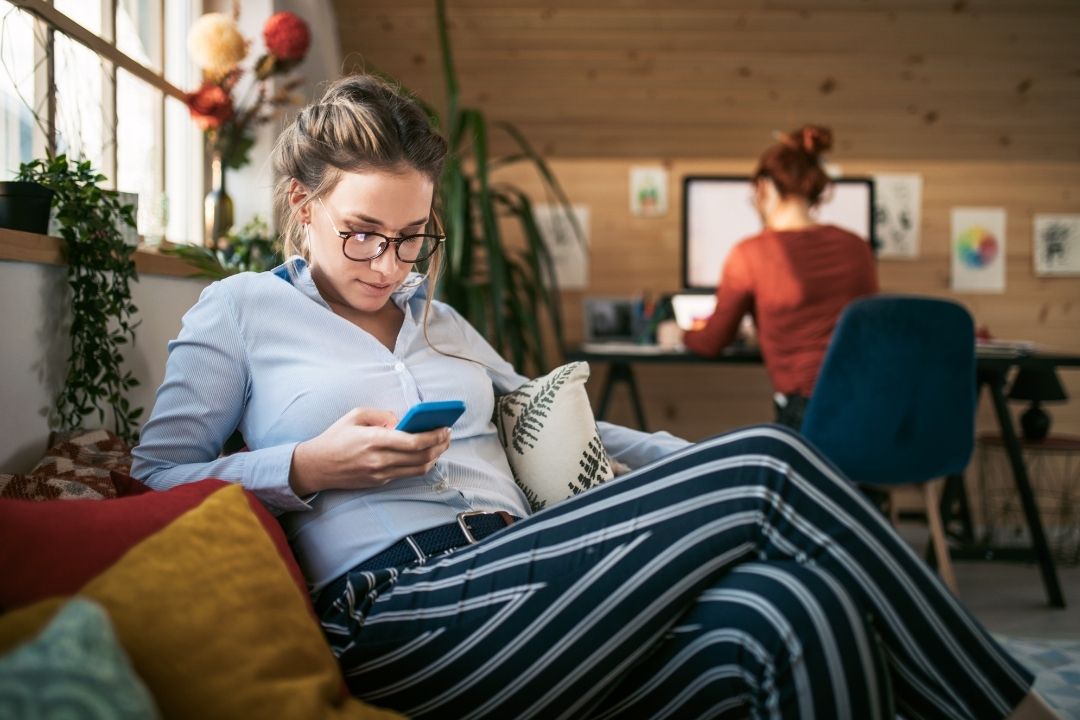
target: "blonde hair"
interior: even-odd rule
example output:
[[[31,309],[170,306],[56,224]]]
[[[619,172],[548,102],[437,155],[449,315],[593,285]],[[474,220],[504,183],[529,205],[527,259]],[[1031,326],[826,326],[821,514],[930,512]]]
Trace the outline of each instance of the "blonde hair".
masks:
[[[353,74],[332,82],[319,101],[305,106],[279,136],[271,156],[275,178],[275,209],[282,223],[281,233],[284,257],[300,256],[310,261],[304,225],[299,219],[301,210],[331,193],[344,173],[375,170],[392,171],[408,167],[422,173],[437,186],[448,151],[447,141],[434,129],[421,104],[400,88],[369,74]],[[441,264],[441,252],[436,252],[426,264],[425,278],[429,278],[422,323],[425,338],[433,349],[442,354],[474,362],[479,361],[438,350],[427,337],[429,313]],[[296,208],[289,205],[289,190],[294,179],[307,189],[307,196]],[[442,229],[433,207],[431,224],[440,235]]]
[[[407,167],[417,170],[437,185],[448,150],[447,142],[434,128],[420,104],[401,89],[371,75],[355,74],[333,81],[318,102],[305,106],[279,136],[271,156],[275,178],[275,208],[282,223],[281,233],[284,257],[299,255],[309,260],[304,227],[299,218],[301,209],[332,192],[344,172],[360,172],[368,170],[393,170]],[[307,189],[308,193],[302,204],[294,208],[289,205],[289,189],[294,179]]]

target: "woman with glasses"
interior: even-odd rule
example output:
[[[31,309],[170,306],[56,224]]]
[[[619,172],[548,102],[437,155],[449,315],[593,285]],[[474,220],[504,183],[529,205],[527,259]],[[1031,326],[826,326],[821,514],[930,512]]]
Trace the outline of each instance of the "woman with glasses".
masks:
[[[811,212],[828,190],[829,180],[821,163],[821,155],[832,147],[832,133],[826,128],[809,125],[779,136],[779,141],[764,152],[755,171],[753,203],[763,223],[763,231],[738,243],[727,256],[717,290],[715,311],[702,328],[683,333],[671,322],[658,333],[668,343],[682,343],[693,353],[710,357],[717,355],[736,338],[743,316],[752,314],[766,368],[773,386],[776,421],[798,430],[840,311],[852,300],[878,291],[876,267],[869,242],[836,226],[818,223]]]
[[[240,274],[207,287],[171,345],[165,379],[135,455],[132,474],[159,490],[210,476],[242,483],[279,516],[307,579],[327,638],[355,695],[414,717],[710,717],[887,718],[895,702],[910,717],[983,718],[1008,716],[1018,704],[1042,718],[1029,675],[1008,657],[842,477],[792,433],[772,427],[746,429],[693,445],[665,433],[650,435],[601,423],[602,440],[613,457],[637,470],[531,516],[491,422],[495,397],[526,382],[452,307],[431,298],[431,282],[444,242],[433,213],[435,187],[448,148],[416,102],[375,78],[355,75],[336,82],[283,132],[274,153],[288,261],[274,272]],[[393,429],[398,418],[419,400],[464,400],[468,411],[453,427],[412,434]],[[219,458],[223,442],[239,428],[249,451]]]

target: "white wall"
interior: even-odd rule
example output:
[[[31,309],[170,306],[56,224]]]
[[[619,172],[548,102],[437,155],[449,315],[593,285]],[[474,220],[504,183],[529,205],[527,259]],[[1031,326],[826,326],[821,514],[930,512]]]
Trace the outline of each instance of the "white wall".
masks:
[[[241,34],[252,42],[248,63],[266,52],[262,36],[262,27],[268,17],[278,11],[291,11],[306,21],[311,31],[311,46],[305,59],[294,71],[304,79],[303,85],[295,91],[304,104],[317,100],[325,82],[337,78],[341,71],[341,51],[338,37],[336,15],[329,0],[245,0],[239,20]],[[270,159],[270,154],[277,137],[285,122],[295,114],[296,108],[290,108],[285,116],[258,128],[256,135],[256,143],[250,154],[251,162],[241,169],[229,171],[227,178],[227,191],[234,202],[236,228],[242,227],[257,214],[272,222],[272,192],[274,180]]]
[[[295,71],[304,78],[304,83],[300,90],[308,103],[316,100],[321,94],[322,86],[326,81],[335,79],[341,75],[344,69],[339,37],[337,15],[330,0],[274,0],[275,11],[290,11],[302,18],[308,23],[311,31],[312,41],[308,54]]]
[[[63,382],[70,345],[67,335],[70,318],[65,266],[0,261],[0,436],[0,473],[24,472],[29,470],[46,449],[49,432],[47,415]],[[144,418],[150,415],[156,390],[163,379],[168,343],[179,332],[181,316],[194,304],[207,281],[144,274],[131,290],[141,323],[136,331],[136,342],[125,354],[126,363],[140,383],[129,396],[133,405],[144,407]],[[97,416],[93,415],[86,420],[88,428],[97,426]]]

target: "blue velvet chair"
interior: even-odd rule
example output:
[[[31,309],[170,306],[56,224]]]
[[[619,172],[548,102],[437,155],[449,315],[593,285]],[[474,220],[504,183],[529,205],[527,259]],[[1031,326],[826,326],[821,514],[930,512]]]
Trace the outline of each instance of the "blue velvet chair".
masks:
[[[973,321],[967,310],[955,302],[925,297],[879,295],[853,301],[842,313],[832,338],[800,431],[856,484],[874,486],[921,484],[940,573],[954,593],[956,589],[933,481],[964,470],[973,451],[976,402],[975,343]]]

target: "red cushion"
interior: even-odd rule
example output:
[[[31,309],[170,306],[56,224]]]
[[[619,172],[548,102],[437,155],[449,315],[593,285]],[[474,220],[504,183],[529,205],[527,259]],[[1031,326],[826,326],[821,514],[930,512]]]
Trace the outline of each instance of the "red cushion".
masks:
[[[110,477],[118,497],[126,497],[150,492],[154,492],[151,488],[145,485],[134,478],[127,474],[113,469],[110,473]]]
[[[200,503],[205,498],[228,483],[215,479],[207,479],[161,492],[148,492],[107,500],[77,500],[37,502],[0,498],[0,573],[0,611],[10,610],[51,596],[72,594],[119,559],[127,550]],[[246,493],[252,509],[270,536],[310,607],[306,584],[277,521],[251,493]]]

